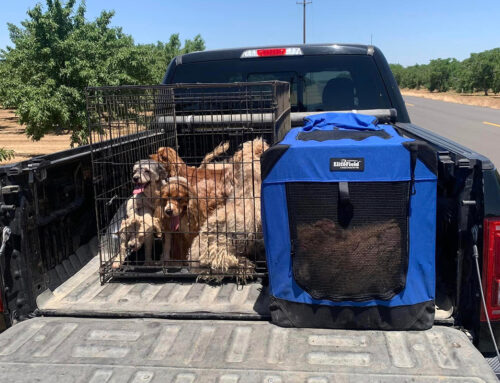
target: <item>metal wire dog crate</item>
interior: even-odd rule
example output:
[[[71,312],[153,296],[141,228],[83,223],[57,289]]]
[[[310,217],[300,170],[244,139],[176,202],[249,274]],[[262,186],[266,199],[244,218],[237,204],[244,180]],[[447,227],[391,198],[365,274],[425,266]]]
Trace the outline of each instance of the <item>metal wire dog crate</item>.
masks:
[[[269,146],[281,140],[290,128],[289,84],[282,82],[221,84],[183,84],[156,86],[132,86],[89,88],[87,92],[87,109],[90,133],[98,234],[100,246],[100,281],[105,282],[114,277],[141,277],[148,276],[199,277],[216,280],[228,276],[246,278],[266,275],[266,267],[260,213],[260,157]]]

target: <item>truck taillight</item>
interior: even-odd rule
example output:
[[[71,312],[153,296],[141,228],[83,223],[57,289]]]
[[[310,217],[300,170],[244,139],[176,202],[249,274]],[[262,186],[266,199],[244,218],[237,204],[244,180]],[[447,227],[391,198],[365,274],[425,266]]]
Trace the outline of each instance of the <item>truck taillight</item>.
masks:
[[[302,49],[298,47],[290,47],[286,48],[270,48],[254,49],[246,50],[241,54],[241,58],[269,57],[280,56],[294,56],[303,55]]]
[[[486,218],[484,221],[484,232],[483,267],[483,286],[485,290],[485,297],[487,309],[490,320],[500,320],[500,217],[494,218]],[[483,312],[481,316],[483,320],[486,320]]]

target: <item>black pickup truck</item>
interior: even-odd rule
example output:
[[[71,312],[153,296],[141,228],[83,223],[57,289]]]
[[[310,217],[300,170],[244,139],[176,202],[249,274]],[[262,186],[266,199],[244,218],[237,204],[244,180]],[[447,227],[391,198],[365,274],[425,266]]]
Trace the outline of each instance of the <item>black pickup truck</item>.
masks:
[[[494,166],[487,158],[411,122],[397,84],[381,51],[373,46],[342,44],[323,44],[257,48],[244,48],[199,52],[178,56],[168,66],[163,84],[188,83],[222,83],[276,80],[290,82],[291,122],[299,126],[306,115],[327,111],[353,111],[385,118],[403,135],[425,141],[434,149],[438,163],[437,241],[436,256],[436,314],[433,329],[417,332],[352,331],[278,328],[269,323],[267,285],[258,281],[241,286],[230,282],[215,286],[186,281],[139,280],[101,284],[99,279],[94,201],[90,147],[85,146],[0,167],[0,325],[8,328],[0,337],[0,381],[5,382],[24,381],[99,382],[123,381],[146,382],[273,382],[394,381],[495,381],[495,374],[486,361],[498,367],[486,319],[488,314],[495,336],[500,340],[500,178]],[[486,311],[481,300],[481,283],[484,290]]]

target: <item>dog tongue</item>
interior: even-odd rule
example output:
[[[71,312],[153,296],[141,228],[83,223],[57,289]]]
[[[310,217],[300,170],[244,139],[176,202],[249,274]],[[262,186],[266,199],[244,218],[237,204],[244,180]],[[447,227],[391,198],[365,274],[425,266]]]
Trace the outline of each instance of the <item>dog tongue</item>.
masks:
[[[179,230],[180,222],[180,217],[178,216],[171,218],[171,231],[177,231]]]
[[[136,195],[142,193],[144,190],[144,186],[142,185],[136,185],[133,190],[133,194]]]

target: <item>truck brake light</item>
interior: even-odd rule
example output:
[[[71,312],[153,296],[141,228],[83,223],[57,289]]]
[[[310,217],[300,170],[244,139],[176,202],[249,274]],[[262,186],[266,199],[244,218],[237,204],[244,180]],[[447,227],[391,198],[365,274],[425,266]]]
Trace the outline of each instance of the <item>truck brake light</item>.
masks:
[[[303,55],[302,49],[297,47],[289,47],[287,48],[274,48],[254,49],[246,50],[242,53],[240,57],[243,58],[268,57],[281,56],[292,56]]]
[[[500,217],[494,218],[485,218],[484,223],[483,276],[483,288],[484,286],[486,305],[490,320],[500,320]],[[484,312],[480,317],[485,320]]]

